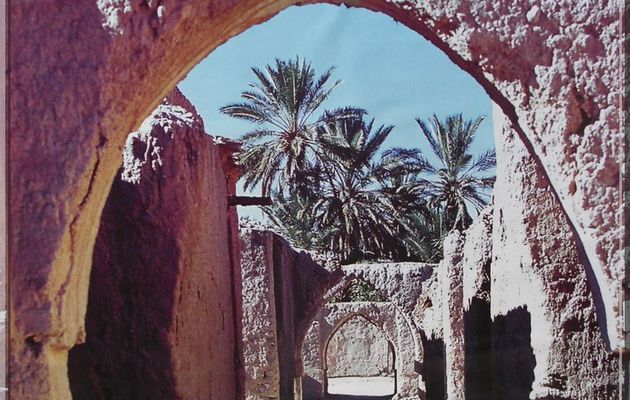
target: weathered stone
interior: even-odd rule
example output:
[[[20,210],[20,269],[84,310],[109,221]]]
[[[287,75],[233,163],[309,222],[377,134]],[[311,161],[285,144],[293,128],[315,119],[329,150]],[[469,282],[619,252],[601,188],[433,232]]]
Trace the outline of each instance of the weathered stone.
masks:
[[[124,152],[124,164],[120,178],[115,181],[103,213],[96,244],[90,284],[86,329],[86,343],[75,347],[70,353],[69,376],[74,399],[129,399],[152,398],[204,399],[234,397],[236,393],[235,377],[238,333],[235,327],[235,308],[232,295],[233,275],[229,254],[226,181],[217,147],[203,129],[203,123],[187,100],[176,90],[152,114],[137,131],[130,134]]]
[[[243,312],[244,352],[246,376],[246,398],[251,400],[272,398],[291,399],[301,390],[299,378],[302,374],[301,350],[303,341],[310,323],[324,302],[324,294],[342,278],[340,271],[330,271],[317,264],[307,252],[293,250],[288,242],[272,232],[248,229],[241,232],[241,264],[243,268]]]
[[[492,254],[493,206],[487,206],[472,224],[465,232],[465,239],[462,250],[463,296],[463,305],[464,311],[468,311],[471,307],[473,300],[478,299],[490,303],[490,290]]]
[[[485,209],[465,232],[465,238],[462,263],[463,273],[463,296],[464,346],[465,350],[464,359],[464,375],[465,399],[470,400],[484,400],[492,398],[493,394],[492,376],[491,319],[490,313],[491,301],[490,293],[491,287],[492,242],[493,220],[493,208],[490,206]]]
[[[464,237],[460,232],[454,231],[444,240],[444,258],[439,267],[438,278],[441,282],[443,300],[443,336],[444,340],[447,383],[446,389],[447,399],[460,400],[465,399],[464,374],[465,369],[464,364],[465,350],[464,341],[463,298],[463,268],[462,261],[463,257]]]
[[[8,389],[7,386],[6,373],[6,353],[2,353],[5,355],[0,362],[0,399],[5,400]],[[6,350],[7,348],[7,344],[6,337],[7,333],[6,328],[7,324],[6,311],[0,311],[0,348]]]
[[[323,297],[327,301],[331,299],[356,279],[364,281],[393,303],[399,310],[396,316],[400,323],[404,322],[410,329],[411,336],[404,339],[409,347],[415,349],[415,366],[403,370],[410,371],[412,375],[420,371],[425,381],[417,384],[409,384],[407,393],[418,391],[417,397],[441,398],[445,384],[443,328],[444,324],[442,311],[443,291],[434,264],[403,262],[405,263],[375,263],[347,265],[342,268],[344,278]],[[304,387],[308,389],[308,393],[323,393],[321,387],[322,378],[318,381],[310,376],[305,376]],[[401,382],[412,382],[414,378],[410,378]]]
[[[589,260],[584,256],[580,240],[555,197],[538,161],[530,155],[500,110],[496,109],[494,115],[499,172],[495,186],[493,223],[491,305],[493,324],[492,338],[493,344],[495,396],[512,398],[528,395],[530,399],[563,398],[615,398],[619,396],[618,376],[621,366],[618,357],[606,350],[605,337],[598,325],[596,309],[601,292],[588,279],[589,269],[585,265]],[[519,368],[506,368],[516,364]]]
[[[274,289],[273,250],[273,236],[261,232],[251,231],[241,242],[242,254],[243,300],[244,355],[246,398],[251,400],[268,399],[279,399],[280,373],[278,355],[276,302]]]
[[[246,0],[230,1],[209,0],[142,2],[100,0],[96,2],[11,2],[9,9],[11,31],[9,51],[10,169],[10,255],[12,295],[10,309],[12,399],[37,398],[65,399],[70,396],[66,370],[68,349],[82,341],[92,254],[103,207],[119,166],[119,152],[126,138],[197,61],[231,37],[299,1]],[[543,180],[562,224],[569,224],[577,248],[585,248],[580,262],[591,289],[600,293],[594,304],[601,330],[613,350],[621,347],[620,283],[622,276],[623,211],[619,181],[621,153],[624,149],[619,105],[623,103],[623,76],[619,72],[623,35],[619,3],[605,0],[539,1],[540,12],[532,12],[531,3],[488,0],[471,1],[443,0],[431,2],[376,0],[359,5],[383,12],[425,36],[478,81],[506,114],[522,143],[524,154],[539,162],[536,179]],[[575,380],[590,378],[578,373]],[[540,243],[552,243],[550,236]]]
[[[415,309],[418,300],[425,287],[425,283],[431,276],[434,272],[435,264],[407,262],[399,263],[376,263],[356,264],[348,265],[343,267],[344,275],[349,279],[358,278],[368,283],[384,295],[384,296],[406,312],[410,313]]]
[[[443,332],[444,300],[442,283],[444,279],[440,279],[440,269],[436,268],[423,284],[423,289],[412,312],[413,320],[422,332],[424,332],[427,338],[443,338]]]
[[[394,374],[395,365],[394,360],[395,356],[384,333],[368,320],[360,316],[354,316],[341,325],[329,340],[326,355],[326,367],[328,377],[359,377],[390,376]]]

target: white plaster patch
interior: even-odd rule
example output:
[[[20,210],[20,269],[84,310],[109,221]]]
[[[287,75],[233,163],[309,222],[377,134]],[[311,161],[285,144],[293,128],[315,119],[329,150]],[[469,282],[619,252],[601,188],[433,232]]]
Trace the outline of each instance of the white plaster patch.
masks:
[[[122,19],[125,14],[129,14],[133,11],[130,0],[97,0],[97,5],[103,16],[103,26],[107,28],[112,32],[120,35],[124,34]]]
[[[161,152],[162,148],[160,141],[165,139],[157,137],[155,127],[161,127],[163,132],[172,140],[176,128],[191,127],[203,127],[201,120],[190,111],[179,105],[172,104],[166,97],[161,104],[143,121],[138,130],[129,134],[123,152],[123,170],[121,174],[121,179],[126,182],[136,184],[140,183],[142,167],[149,162],[150,167],[153,171],[157,171],[162,164]],[[137,153],[135,146],[144,146],[144,151],[142,155]]]

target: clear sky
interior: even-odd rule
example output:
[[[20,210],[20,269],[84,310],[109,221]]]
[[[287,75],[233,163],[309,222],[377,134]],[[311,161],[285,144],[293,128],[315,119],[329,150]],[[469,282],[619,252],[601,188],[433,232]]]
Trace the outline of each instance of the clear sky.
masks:
[[[365,108],[376,121],[376,125],[396,125],[384,147],[420,147],[432,159],[426,140],[422,137],[414,118],[426,119],[434,113],[441,118],[454,113],[463,113],[467,119],[485,114],[487,120],[481,125],[473,151],[480,152],[493,146],[491,112],[491,100],[478,83],[453,63],[438,49],[420,35],[385,15],[361,9],[324,5],[309,5],[289,8],[263,24],[253,27],[219,47],[191,71],[179,86],[203,118],[206,130],[210,134],[236,138],[254,128],[252,124],[219,114],[220,107],[240,100],[239,95],[255,78],[251,70],[252,65],[261,68],[279,58],[284,59],[300,57],[312,62],[316,72],[321,73],[331,66],[337,66],[332,79],[343,81],[323,107],[332,108],[350,105]]]

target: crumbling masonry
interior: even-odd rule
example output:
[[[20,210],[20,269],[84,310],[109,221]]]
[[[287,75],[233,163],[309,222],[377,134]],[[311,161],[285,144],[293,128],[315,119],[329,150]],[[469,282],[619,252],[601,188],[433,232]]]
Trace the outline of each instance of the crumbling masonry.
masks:
[[[233,147],[211,141],[188,103],[174,95],[151,113],[198,61],[226,40],[297,2],[286,0],[206,0],[146,2],[114,0],[89,2],[11,2],[9,8],[9,170],[10,362],[11,399],[117,398],[107,390],[115,386],[122,396],[151,394],[151,381],[174,398],[240,399],[246,395],[247,352],[241,341],[241,324],[249,321],[241,302],[256,285],[241,281],[240,257],[250,242],[239,237],[233,213],[225,201],[235,181],[228,157]],[[416,298],[396,299],[407,285],[382,290],[420,338],[419,369],[428,397],[518,399],[606,399],[619,397],[619,353],[623,348],[621,317],[624,233],[620,167],[624,149],[620,106],[623,102],[621,3],[612,1],[522,2],[487,0],[428,2],[369,0],[348,3],[387,14],[431,41],[484,87],[496,104],[497,179],[494,204],[468,231],[448,238],[443,262],[411,287],[422,287]],[[267,314],[278,347],[260,359],[279,363],[278,387],[264,390],[300,397],[302,339],[328,299],[323,295],[342,282],[344,273],[326,269],[314,286],[292,266],[272,278],[285,284],[273,292],[276,314]],[[300,256],[285,243],[271,253],[272,264],[279,265]],[[121,346],[108,359],[100,355],[98,346]],[[124,166],[130,174],[121,174],[121,149],[134,156]],[[134,371],[127,377],[111,366],[122,362]],[[141,351],[143,369],[123,348]],[[480,367],[493,373],[480,377]]]

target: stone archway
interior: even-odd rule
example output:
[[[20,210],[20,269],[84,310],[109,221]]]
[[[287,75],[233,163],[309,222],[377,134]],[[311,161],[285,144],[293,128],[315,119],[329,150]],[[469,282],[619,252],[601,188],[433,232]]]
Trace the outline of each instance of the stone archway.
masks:
[[[350,320],[357,317],[364,318],[382,331],[394,348],[396,375],[396,398],[423,398],[425,389],[422,378],[416,370],[418,359],[413,341],[412,328],[402,316],[400,311],[394,304],[387,302],[351,302],[347,303],[331,303],[325,306],[318,317],[313,322],[307,334],[303,344],[303,353],[304,372],[302,384],[303,400],[323,399],[327,393],[327,357],[330,342],[340,328]],[[420,354],[420,361],[424,355]]]
[[[414,310],[424,295],[426,296],[431,284],[431,279],[437,276],[436,264],[405,262],[401,263],[381,263],[353,264],[342,267],[346,281],[350,282],[355,279],[362,280],[370,285],[387,299],[392,302],[410,327],[416,352],[417,360],[421,359],[423,330],[413,317]]]
[[[340,268],[341,275],[335,284],[316,301],[309,304],[309,309],[304,315],[311,315],[301,325],[297,332],[296,339],[295,357],[298,365],[303,365],[303,353],[304,341],[312,328],[312,324],[316,323],[315,318],[339,295],[355,282],[363,282],[373,289],[386,301],[391,303],[396,309],[398,318],[409,327],[409,341],[408,346],[413,347],[415,354],[415,360],[419,365],[412,370],[420,369],[424,355],[426,336],[423,331],[424,327],[419,326],[414,315],[415,309],[426,296],[433,296],[430,292],[434,290],[432,281],[437,275],[434,269],[437,265],[433,264],[406,262],[408,263],[382,263],[346,265]],[[433,325],[439,324],[439,316],[426,318],[432,321]],[[302,368],[297,368],[300,374]]]
[[[56,399],[70,396],[65,368],[68,350],[82,339],[93,247],[103,206],[119,163],[119,152],[127,133],[134,130],[150,111],[199,60],[227,39],[299,1],[243,0],[236,1],[196,0],[182,4],[167,0],[160,3],[117,0],[105,2],[10,3],[10,73],[10,229],[12,386],[16,388],[27,386],[26,375],[35,383],[29,390]],[[619,108],[622,97],[622,77],[618,75],[622,34],[619,18],[620,6],[613,2],[587,3],[572,15],[556,2],[533,7],[493,1],[460,2],[445,0],[434,6],[406,1],[365,0],[349,3],[387,14],[429,39],[484,87],[513,124],[518,137],[550,183],[549,188],[575,232],[595,300],[602,333],[614,350],[620,347],[619,283],[623,271],[621,249],[623,228],[620,222],[619,164],[622,139]]]

